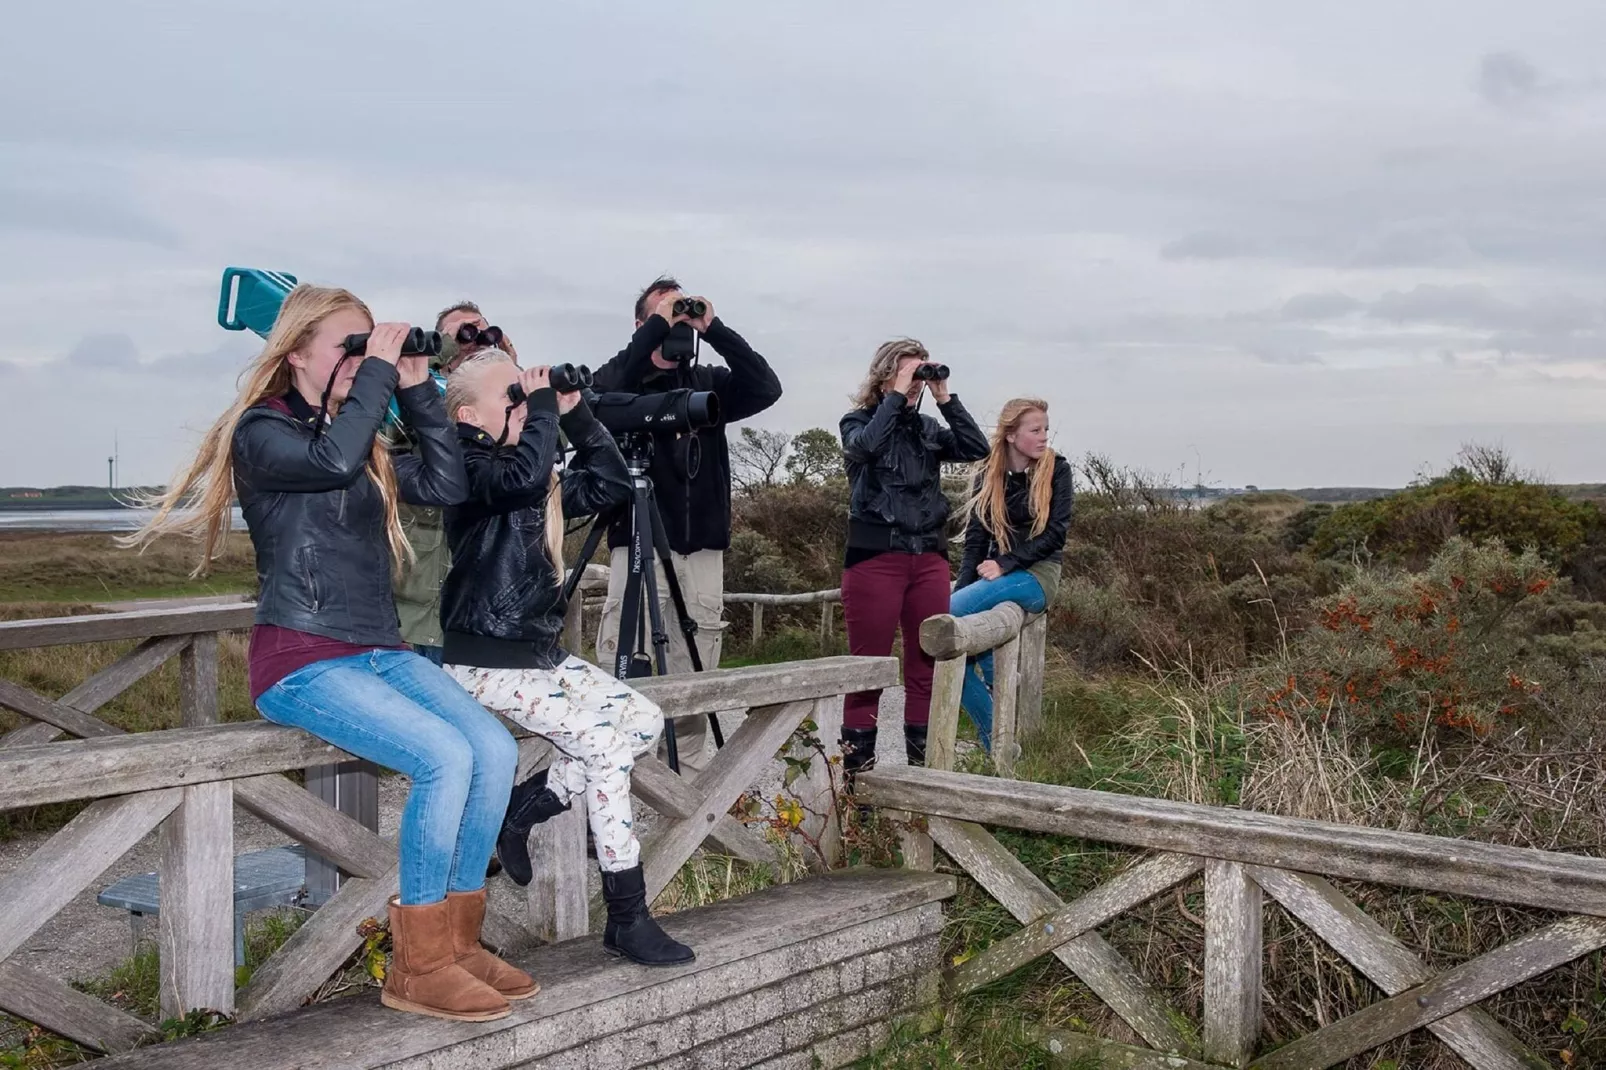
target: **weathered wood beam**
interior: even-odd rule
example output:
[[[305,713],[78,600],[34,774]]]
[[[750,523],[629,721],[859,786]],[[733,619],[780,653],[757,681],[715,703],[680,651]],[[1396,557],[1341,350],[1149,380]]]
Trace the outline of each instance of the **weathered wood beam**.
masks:
[[[1236,1067],[1247,1066],[1254,1053],[1261,1031],[1262,958],[1263,909],[1261,890],[1240,864],[1210,859],[1205,866],[1205,935],[1203,1007],[1205,1060]]]
[[[813,709],[812,700],[788,702],[752,710],[691,786],[702,800],[696,810],[685,817],[665,824],[643,849],[643,863],[649,902],[657,896],[702,843],[721,816],[725,815],[738,796],[757,779]]]
[[[367,918],[385,919],[387,902],[398,890],[398,871],[394,866],[384,877],[375,879],[353,877],[346,880],[338,892],[309,918],[278,951],[256,969],[249,984],[237,994],[241,1020],[256,1020],[293,1010],[337,970],[364,941],[357,928]]]
[[[282,775],[268,774],[234,781],[234,797],[240,805],[263,820],[287,833],[319,855],[333,862],[351,876],[380,877],[396,863],[397,845],[380,836],[351,817],[333,808]]]
[[[93,997],[77,991],[56,979],[14,962],[0,962],[0,1010],[34,1023],[78,1043],[103,1052],[119,1052],[129,1050],[156,1031],[153,1027]]]
[[[1323,877],[1257,866],[1248,868],[1251,876],[1274,899],[1390,997],[1431,980],[1432,970],[1419,958]],[[1482,1009],[1469,1008],[1430,1024],[1427,1028],[1477,1070],[1545,1070],[1551,1063],[1529,1050]]]
[[[159,880],[161,907],[159,914],[159,995],[163,1018],[181,1017],[193,1008],[233,1013],[235,989],[232,790],[228,781],[184,787],[182,804],[163,822],[160,839]]]
[[[858,777],[858,790],[868,803],[958,819],[1374,882],[1427,889],[1571,912],[1606,915],[1606,859],[1305,820],[1248,811],[923,769],[882,767]]]
[[[1228,1070],[1218,1065],[1201,1062],[1171,1053],[1126,1045],[1084,1033],[1054,1029],[1040,1029],[1035,1034],[1048,1053],[1052,1065],[1082,1068],[1093,1064],[1104,1070]]]
[[[928,768],[940,770],[953,770],[956,759],[956,741],[961,705],[963,682],[967,664],[964,657],[952,657],[938,660],[934,668],[931,699],[929,706],[926,763]]]
[[[1019,635],[1027,617],[1025,611],[1015,602],[1005,602],[991,609],[967,616],[957,617],[950,614],[942,614],[927,618],[920,626],[920,640],[922,648],[928,655],[939,659],[980,654],[996,648],[1009,639]]]
[[[530,854],[534,861],[533,878],[527,890],[528,928],[533,935],[547,943],[554,943],[586,935],[589,929],[588,873],[594,864],[586,856],[587,812],[582,800],[575,805],[533,828],[529,839]]]
[[[1091,931],[1055,949],[1052,953],[1146,1041],[1158,1050],[1194,1054],[1197,1045],[1177,1028],[1181,1015],[1168,1005],[1163,995],[1143,980],[1129,962],[1101,936]],[[957,864],[1020,922],[1030,923],[1063,907],[1062,901],[1014,855],[978,824],[933,817],[929,822],[931,836]]]
[[[1181,855],[1163,855],[1147,860],[1105,882],[1069,904],[1025,925],[1020,931],[995,943],[951,972],[948,985],[955,994],[964,994],[1008,975],[1032,961],[1198,873],[1205,863],[1202,859]]]
[[[631,685],[659,705],[667,715],[678,718],[806,700],[892,686],[898,683],[897,659],[843,656],[793,662],[654,677],[631,681]]]
[[[1290,1043],[1253,1062],[1251,1070],[1307,1070],[1335,1065],[1413,1030],[1425,1027],[1469,1006],[1598,949],[1606,946],[1606,919],[1594,917],[1570,917],[1528,933],[1496,949],[1453,968],[1424,983],[1369,1006],[1337,1022]]]
[[[8,650],[210,632],[246,630],[254,623],[255,603],[239,603],[225,605],[189,606],[167,609],[149,609],[130,612],[7,622],[0,622],[0,650]]]
[[[679,819],[693,815],[702,804],[702,796],[693,784],[669,769],[667,765],[650,756],[638,759],[632,772],[632,794],[663,816]],[[705,847],[755,864],[772,865],[777,861],[775,851],[762,837],[727,813],[722,813],[704,841]]]
[[[0,961],[8,957],[119,857],[175,810],[182,798],[177,788],[97,801],[86,808],[0,881],[0,901],[6,908],[0,915]]]
[[[1017,635],[1005,641],[994,651],[993,723],[991,745],[995,768],[1002,777],[1013,778],[1019,749],[1017,742],[1018,690],[1020,685],[1022,644]]]

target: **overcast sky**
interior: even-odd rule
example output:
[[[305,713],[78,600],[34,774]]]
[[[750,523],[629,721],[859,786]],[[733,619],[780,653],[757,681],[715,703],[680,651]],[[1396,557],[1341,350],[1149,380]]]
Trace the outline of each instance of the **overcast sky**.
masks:
[[[235,377],[258,343],[216,326],[217,282],[225,265],[265,267],[356,290],[381,317],[423,322],[460,296],[478,300],[529,360],[600,363],[628,339],[634,293],[658,272],[675,271],[777,366],[787,394],[755,424],[792,431],[836,424],[876,344],[909,333],[954,368],[954,387],[985,425],[1007,397],[1037,393],[1050,400],[1057,447],[1229,486],[1401,485],[1469,440],[1498,441],[1557,481],[1605,480],[1606,6],[1595,2],[1103,3],[528,4],[388,0],[261,4],[51,0],[8,11],[0,93],[0,363],[6,374],[0,484],[99,483],[116,432],[125,483],[162,480],[234,393]]]

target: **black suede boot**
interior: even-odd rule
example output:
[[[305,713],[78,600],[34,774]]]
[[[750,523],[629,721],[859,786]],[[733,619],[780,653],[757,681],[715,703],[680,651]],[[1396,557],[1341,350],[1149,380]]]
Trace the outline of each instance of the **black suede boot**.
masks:
[[[496,853],[507,875],[518,885],[527,886],[533,878],[533,867],[528,851],[528,835],[533,826],[567,810],[568,804],[559,802],[557,795],[546,787],[547,771],[543,769],[513,788],[497,843]]]
[[[607,906],[607,919],[602,946],[608,954],[627,958],[638,964],[650,966],[681,965],[695,960],[694,952],[665,933],[649,913],[643,871],[639,865],[631,869],[617,872],[602,872],[603,895]]]
[[[904,725],[907,765],[912,766],[924,766],[926,759],[928,725]]]

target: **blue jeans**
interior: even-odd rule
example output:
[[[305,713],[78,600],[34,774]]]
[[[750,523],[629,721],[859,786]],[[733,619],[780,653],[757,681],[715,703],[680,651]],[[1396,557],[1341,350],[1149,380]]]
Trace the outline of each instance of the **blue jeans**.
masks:
[[[1017,569],[992,580],[979,580],[956,591],[951,596],[950,613],[955,616],[966,616],[986,611],[1006,602],[1015,602],[1029,613],[1042,612],[1046,606],[1046,595],[1037,579],[1025,569]],[[968,660],[961,696],[962,707],[976,726],[979,739],[990,754],[993,722],[993,654],[988,652]]]
[[[409,776],[412,787],[402,816],[399,843],[401,904],[416,905],[438,902],[448,893],[481,889],[516,774],[517,746],[509,731],[444,672],[410,651],[383,650],[316,662],[292,673],[267,690],[256,703],[264,718],[275,723],[300,728],[352,754]]]

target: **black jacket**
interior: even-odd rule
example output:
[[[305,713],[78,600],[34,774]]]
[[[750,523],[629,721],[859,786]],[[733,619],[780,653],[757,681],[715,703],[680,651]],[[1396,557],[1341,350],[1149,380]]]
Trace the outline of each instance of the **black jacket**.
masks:
[[[725,425],[754,416],[773,405],[782,395],[781,382],[765,360],[716,316],[703,338],[729,367],[710,367],[699,363],[666,370],[658,368],[650,358],[669,334],[669,322],[655,314],[638,328],[628,346],[594,373],[594,389],[599,392],[659,393],[680,388],[713,392],[718,398],[722,422],[696,432],[702,454],[697,475],[688,481],[677,455],[675,434],[655,434],[653,455],[649,472],[671,550],[681,554],[729,548],[731,523],[731,479]],[[621,521],[610,528],[609,547],[624,546],[628,539],[628,523]]]
[[[442,592],[443,662],[497,668],[555,668],[567,655],[559,646],[566,608],[561,589],[562,563],[550,560],[546,539],[547,493],[558,453],[560,423],[576,454],[559,478],[563,511],[568,518],[596,514],[631,498],[631,482],[616,444],[584,402],[560,419],[554,393],[548,389],[532,393],[518,445],[496,449],[493,437],[466,423],[458,427],[469,483],[467,500],[445,512],[445,530],[452,562]]]
[[[235,488],[255,550],[260,591],[255,617],[257,623],[280,626],[358,644],[402,645],[392,593],[392,565],[380,492],[364,470],[393,392],[418,440],[417,452],[394,458],[400,498],[415,505],[446,506],[460,501],[468,491],[463,463],[437,387],[429,382],[397,392],[398,370],[380,359],[367,359],[359,367],[347,398],[321,435],[314,436],[315,411],[295,393],[250,408],[241,416],[232,440]]]
[[[855,549],[924,552],[944,549],[944,527],[951,508],[941,488],[941,463],[976,461],[988,455],[988,440],[955,394],[938,406],[949,426],[945,428],[933,418],[919,413],[901,392],[888,393],[877,407],[857,409],[846,414],[839,423],[846,469],[851,488],[848,546]]]
[[[1030,535],[1031,527],[1029,473],[1007,473],[1005,479],[1005,504],[1010,534],[1010,553],[997,554],[998,540],[983,524],[979,515],[972,514],[966,527],[963,552],[957,586],[963,587],[976,581],[978,564],[989,559],[996,560],[1004,574],[1045,562],[1062,560],[1073,511],[1073,482],[1071,466],[1064,457],[1056,455],[1054,461],[1051,504],[1048,520],[1042,532],[1034,538]],[[982,476],[979,472],[971,492],[978,490]]]

